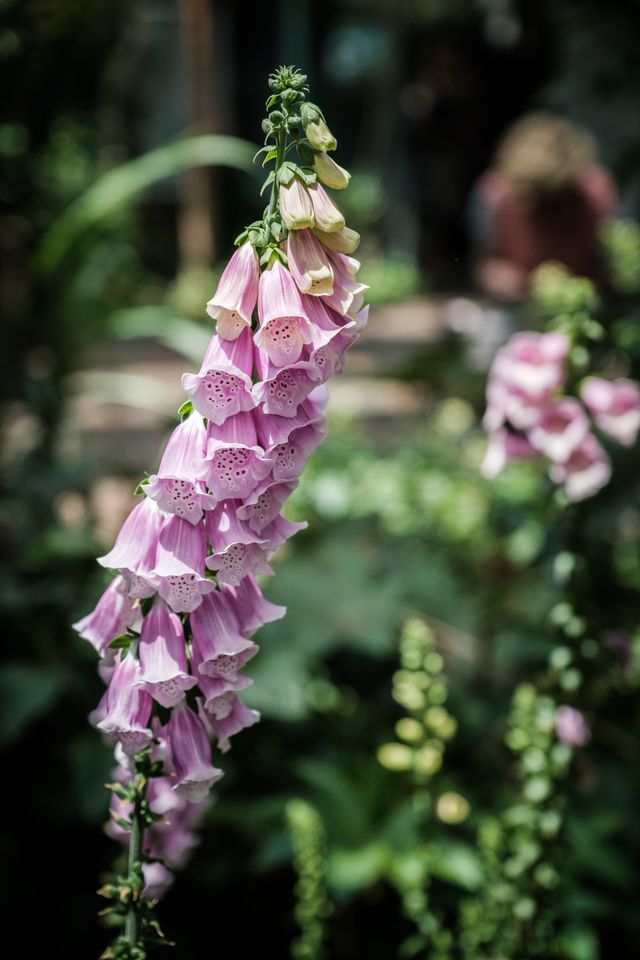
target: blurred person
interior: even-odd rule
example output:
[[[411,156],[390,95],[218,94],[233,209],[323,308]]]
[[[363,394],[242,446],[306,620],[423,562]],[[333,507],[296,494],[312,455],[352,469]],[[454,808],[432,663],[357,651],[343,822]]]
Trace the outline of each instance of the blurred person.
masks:
[[[615,185],[609,173],[597,163],[595,141],[589,133],[550,113],[539,112],[524,116],[509,129],[499,145],[493,165],[477,181],[470,203],[470,225],[475,251],[474,280],[482,291],[500,300],[513,300],[526,296],[531,272],[544,261],[559,261],[576,275],[585,276],[601,283],[605,280],[598,236],[600,221],[614,212],[616,201]]]

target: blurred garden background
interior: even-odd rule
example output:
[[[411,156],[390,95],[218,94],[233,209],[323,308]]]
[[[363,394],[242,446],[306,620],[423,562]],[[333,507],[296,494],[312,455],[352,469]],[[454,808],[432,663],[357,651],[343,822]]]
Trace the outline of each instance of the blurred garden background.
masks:
[[[102,831],[113,756],[86,720],[102,692],[93,650],[69,626],[93,606],[107,581],[93,558],[110,547],[145,471],[152,472],[181,402],[180,374],[197,367],[212,330],[204,309],[235,237],[259,212],[256,153],[269,71],[282,62],[303,68],[339,142],[338,160],[353,173],[344,213],[363,238],[358,252],[372,307],[369,325],[330,392],[330,429],[293,498],[290,516],[310,524],[278,557],[266,596],[289,607],[286,619],[263,628],[247,700],[264,718],[235,741],[198,847],[158,912],[179,958],[231,937],[238,956],[322,957],[299,938],[320,929],[329,958],[559,957],[592,960],[635,955],[640,939],[638,899],[640,715],[637,617],[640,576],[637,448],[612,451],[614,474],[609,487],[577,510],[560,501],[539,462],[520,461],[489,481],[479,473],[487,442],[481,424],[487,368],[507,335],[561,316],[600,323],[599,369],[612,377],[640,377],[640,75],[636,67],[640,6],[628,0],[341,0],[279,0],[263,5],[214,0],[0,0],[2,328],[0,525],[3,662],[0,668],[0,739],[4,768],[2,858],[8,888],[2,901],[6,928],[28,910],[27,955],[98,956],[107,939],[95,920],[101,876],[118,852]],[[473,190],[509,125],[531,110],[554,111],[591,132],[615,186],[614,216],[599,233],[606,278],[598,288],[554,276],[533,295],[495,297],[477,285]],[[399,695],[400,638],[427,651],[421,701],[430,736],[418,770],[407,771],[402,752],[413,736]],[[573,757],[540,744],[535,720],[578,691],[593,736]],[[509,924],[531,932],[515,948]],[[522,766],[513,756],[534,744]],[[500,927],[502,953],[489,940]]]

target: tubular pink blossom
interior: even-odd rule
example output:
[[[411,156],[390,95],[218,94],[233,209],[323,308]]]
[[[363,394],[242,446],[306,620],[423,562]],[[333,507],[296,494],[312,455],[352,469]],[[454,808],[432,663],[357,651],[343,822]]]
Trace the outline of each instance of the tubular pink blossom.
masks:
[[[138,627],[140,620],[140,610],[128,596],[126,582],[122,576],[118,576],[113,579],[100,598],[94,611],[72,625],[83,639],[88,640],[105,661],[112,663],[116,652],[108,648],[109,643],[132,627]]]
[[[256,346],[262,348],[275,366],[280,367],[293,363],[300,357],[304,344],[311,342],[311,334],[308,321],[304,312],[300,295],[291,274],[277,260],[261,274],[258,298],[258,313],[260,325],[254,336]]]
[[[230,416],[253,409],[256,405],[256,400],[251,392],[253,365],[253,343],[250,329],[246,327],[234,341],[221,339],[216,333],[212,338],[198,375],[186,373],[182,376],[182,387],[191,399],[194,409],[204,417],[217,424],[221,424]]]
[[[139,646],[140,672],[139,685],[164,707],[171,708],[184,699],[185,691],[196,685],[196,678],[188,674],[184,633],[180,618],[170,611],[160,598],[156,597],[151,609],[143,621]]]
[[[345,228],[345,222],[344,217],[338,208],[334,203],[320,184],[316,182],[308,188],[308,191],[313,209],[313,213],[316,227],[320,230],[329,233],[341,231]],[[314,226],[312,222],[309,226]]]
[[[180,517],[196,525],[202,517],[203,510],[210,509],[215,505],[215,498],[208,495],[196,476],[196,469],[203,457],[206,438],[206,429],[202,416],[193,412],[187,419],[178,425],[169,439],[158,469],[158,473],[150,476],[147,484],[143,484],[144,493],[156,502],[161,509]]]
[[[152,596],[154,589],[146,577],[154,564],[159,534],[165,516],[153,500],[146,498],[135,506],[125,521],[117,537],[113,548],[107,554],[97,558],[98,563],[107,568],[119,570],[128,581],[130,596],[140,598]]]
[[[640,385],[634,381],[626,379],[607,380],[595,377],[588,377],[581,386],[581,397],[594,417],[597,426],[605,433],[624,446],[631,446],[635,443],[640,427]]]
[[[199,703],[199,712],[204,724],[216,739],[221,752],[226,753],[230,748],[230,738],[242,730],[259,722],[260,718],[259,712],[246,707],[237,695],[228,693],[213,701],[209,701],[205,710]]]
[[[351,176],[349,172],[338,164],[325,152],[320,151],[315,153],[314,158],[314,168],[317,176],[320,181],[327,186],[333,189],[343,189],[348,186]]]
[[[544,454],[553,462],[564,462],[582,442],[590,431],[590,425],[585,411],[580,402],[568,396],[557,401],[549,403],[542,408],[539,416],[528,435],[531,444],[535,449]]]
[[[555,727],[558,738],[562,741],[572,746],[577,747],[586,745],[591,738],[591,733],[582,713],[574,708],[567,705],[562,705],[557,708],[555,715]]]
[[[132,756],[150,743],[152,735],[148,725],[152,704],[151,697],[145,692],[140,690],[137,684],[140,676],[138,661],[130,654],[122,655],[122,651],[120,657],[116,658],[115,667],[107,692],[105,716],[97,724],[98,729],[118,740],[126,754]]]
[[[211,677],[201,674],[198,679],[198,687],[204,698],[203,702],[206,710],[208,708],[208,704],[219,703],[223,702],[224,698],[230,699],[234,694],[252,685],[253,681],[248,677],[242,674],[237,674],[234,680],[223,677]]]
[[[206,541],[202,525],[195,526],[175,516],[168,516],[160,533],[155,565],[149,576],[150,581],[165,602],[176,612],[192,612],[201,602],[203,597],[215,589],[215,584],[204,576],[205,567]]]
[[[192,634],[192,665],[196,674],[215,678],[219,677],[236,682],[238,672],[258,651],[257,645],[242,635],[239,623],[231,604],[229,595],[217,592],[208,596],[190,618]]]
[[[569,499],[573,502],[577,502],[592,496],[607,484],[611,476],[611,467],[608,457],[594,436],[590,432],[563,463],[553,464],[549,471],[550,477],[555,483],[564,484],[565,491]]]
[[[212,765],[209,738],[200,718],[184,704],[179,704],[172,712],[167,728],[167,743],[175,771],[176,779],[174,790],[181,797],[191,803],[198,803],[206,797],[212,785],[223,776],[223,772]]]
[[[309,294],[316,296],[331,294],[333,290],[333,271],[326,251],[314,236],[311,230],[290,231],[287,240],[287,253],[289,269],[301,293]]]
[[[298,178],[294,177],[290,183],[279,187],[279,208],[283,223],[289,230],[293,231],[313,227],[315,222],[313,207],[308,191]]]
[[[286,608],[272,603],[265,598],[254,576],[249,574],[242,579],[238,586],[223,586],[223,595],[230,598],[239,620],[241,632],[245,634],[251,634],[267,623],[282,619],[286,612]]]
[[[209,424],[206,454],[199,468],[200,474],[218,501],[229,499],[243,499],[251,494],[259,482],[267,476],[272,466],[272,459],[266,456],[263,448],[257,444],[256,426],[251,413],[242,413],[230,418],[221,425]]]
[[[565,375],[564,362],[569,350],[569,340],[564,334],[555,332],[543,334],[532,332],[523,332],[513,335],[505,346],[498,351],[492,365],[490,375],[494,379],[534,400],[543,400],[564,383]]]
[[[490,432],[488,444],[484,459],[480,467],[480,471],[485,478],[490,479],[497,477],[508,461],[528,458],[536,456],[537,452],[531,445],[525,436],[513,433],[506,429],[502,428]]]
[[[251,529],[259,533],[277,517],[284,502],[291,494],[298,484],[296,480],[281,482],[268,478],[255,489],[251,495],[237,510],[237,515],[240,520],[246,521]]]
[[[282,368],[274,366],[267,355],[259,350],[256,362],[258,374],[261,378],[254,386],[254,392],[261,404],[263,414],[289,418],[295,417],[299,407],[316,387],[318,380],[318,370],[309,358],[310,354],[306,351],[306,358]]]
[[[221,277],[214,295],[207,304],[207,313],[217,321],[217,334],[225,340],[235,340],[244,329],[251,326],[252,314],[256,304],[258,288],[259,266],[257,255],[251,243],[244,243],[232,256]]]
[[[207,568],[217,572],[218,583],[238,584],[249,573],[273,574],[267,562],[267,555],[269,547],[267,539],[262,537],[239,519],[232,501],[228,501],[219,508],[209,520],[207,526],[213,550],[213,554],[206,559]]]

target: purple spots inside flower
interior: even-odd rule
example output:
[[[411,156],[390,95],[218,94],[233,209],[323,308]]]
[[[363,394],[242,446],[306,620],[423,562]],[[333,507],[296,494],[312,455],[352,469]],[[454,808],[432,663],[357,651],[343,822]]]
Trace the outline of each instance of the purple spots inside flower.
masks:
[[[155,683],[150,691],[155,698],[165,707],[173,707],[183,699],[184,695],[184,691],[178,679],[172,678],[167,680]]]
[[[232,710],[233,706],[233,702],[235,694],[231,691],[227,691],[207,701],[206,705],[206,709],[208,713],[212,714],[215,719],[222,720],[228,717]]]
[[[172,609],[177,612],[190,612],[198,606],[201,600],[200,592],[198,588],[198,582],[195,574],[183,574],[164,577],[160,593]]]
[[[154,594],[154,588],[144,576],[137,574],[131,574],[128,578],[129,587],[128,591],[130,599],[143,599],[148,598]]]
[[[137,753],[146,747],[149,742],[150,738],[148,731],[142,730],[132,730],[128,731],[123,731],[118,733],[118,739],[122,746],[122,748],[127,755],[131,756]]]
[[[272,452],[275,456],[275,462],[273,470],[274,479],[279,480],[299,476],[302,471],[304,465],[305,459],[302,449],[290,440],[275,447]]]
[[[202,379],[202,390],[209,412],[204,415],[213,415],[223,412],[231,412],[231,405],[237,402],[238,396],[246,386],[239,377],[221,370],[208,370]]]
[[[273,363],[280,366],[297,361],[302,351],[304,341],[297,318],[282,317],[269,321],[264,331],[263,346]]]
[[[249,545],[245,544],[237,543],[231,545],[219,559],[219,576],[222,581],[237,584],[243,578],[247,571],[247,564],[249,549]]]
[[[251,451],[239,448],[226,448],[216,452],[211,462],[210,485],[218,497],[243,498],[249,494],[255,486],[255,482],[251,468],[253,456]]]
[[[286,369],[279,372],[275,378],[267,383],[265,406],[266,412],[287,416],[294,416],[298,406],[307,396],[312,385],[304,371]]]
[[[209,669],[207,672],[211,675],[216,675],[226,677],[235,674],[239,666],[237,657],[229,654],[219,654],[209,661],[208,665]]]

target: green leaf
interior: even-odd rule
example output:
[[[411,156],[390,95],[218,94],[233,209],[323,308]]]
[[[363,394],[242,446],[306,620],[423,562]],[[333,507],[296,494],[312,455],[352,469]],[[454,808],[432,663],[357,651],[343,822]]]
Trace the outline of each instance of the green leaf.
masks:
[[[186,419],[193,411],[193,405],[191,400],[186,400],[178,409],[177,413],[182,419]]]
[[[261,187],[260,194],[262,196],[267,187],[273,183],[275,178],[275,171],[272,170],[267,177]]]
[[[370,887],[382,876],[386,873],[392,854],[391,848],[385,843],[379,841],[375,841],[361,848],[355,849],[335,849],[330,856],[328,873],[328,877],[330,885],[343,893],[350,893]]]
[[[262,164],[263,167],[273,160],[277,157],[277,150],[271,148],[263,159]]]
[[[227,166],[255,176],[252,158],[256,146],[235,137],[206,135],[184,139],[158,148],[111,170],[102,176],[58,218],[43,238],[36,253],[36,268],[46,274],[53,273],[78,239],[88,230],[102,223],[115,213],[135,201],[151,186],[159,181],[193,167],[216,165]]]
[[[483,875],[479,859],[475,850],[470,846],[461,842],[443,840],[434,844],[430,851],[428,869],[431,874],[442,880],[449,882],[469,891],[474,891],[480,888],[483,881]]]

